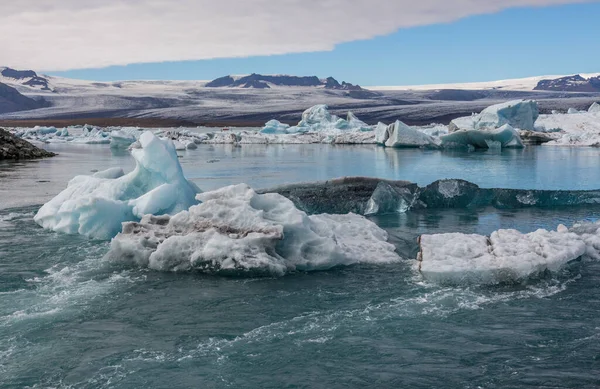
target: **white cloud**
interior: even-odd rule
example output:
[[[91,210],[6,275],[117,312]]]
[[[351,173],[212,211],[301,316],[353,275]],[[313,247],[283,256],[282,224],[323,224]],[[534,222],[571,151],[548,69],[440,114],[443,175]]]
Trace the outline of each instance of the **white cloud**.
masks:
[[[47,70],[64,70],[82,68],[94,68],[135,63],[238,57],[332,50],[336,44],[388,34],[402,28],[447,22],[471,15],[496,12],[509,7],[540,6],[587,2],[586,0],[277,0],[24,0],[15,1],[2,0],[0,16],[0,63],[14,67]]]

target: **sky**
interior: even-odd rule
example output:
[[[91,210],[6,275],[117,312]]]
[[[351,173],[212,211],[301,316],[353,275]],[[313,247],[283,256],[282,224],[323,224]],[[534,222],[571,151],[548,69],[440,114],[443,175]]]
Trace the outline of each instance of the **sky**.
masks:
[[[411,85],[485,81],[533,76],[600,72],[600,51],[598,47],[600,2],[580,0],[383,0],[192,0],[61,0],[50,2],[22,0],[8,4],[0,19],[0,35],[11,38],[0,41],[0,64],[20,69],[31,69],[52,75],[102,81],[144,79],[209,80],[228,74],[247,74],[252,73],[330,76],[364,86]]]

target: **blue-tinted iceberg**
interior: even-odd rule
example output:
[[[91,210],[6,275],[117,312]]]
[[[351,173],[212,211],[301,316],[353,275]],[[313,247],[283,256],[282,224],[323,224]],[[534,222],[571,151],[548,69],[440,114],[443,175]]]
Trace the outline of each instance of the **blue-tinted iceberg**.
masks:
[[[471,146],[475,148],[520,148],[524,147],[523,143],[518,132],[511,125],[506,124],[499,128],[463,130],[459,130],[440,137],[442,146],[447,148]]]
[[[161,140],[149,132],[144,132],[139,139],[141,148],[131,150],[136,162],[136,169],[125,176],[121,169],[113,169],[90,176],[77,176],[70,181],[67,188],[47,203],[39,210],[34,219],[42,227],[59,232],[74,234],[78,233],[95,239],[109,239],[120,231],[122,222],[140,220],[144,214],[175,214],[197,203],[195,196],[199,189],[184,178],[173,143],[169,140]]]
[[[295,126],[288,129],[288,133],[304,133],[311,132],[334,131],[338,130],[347,131],[372,131],[372,127],[361,121],[351,112],[348,112],[347,119],[343,119],[331,114],[328,109],[327,105],[322,104],[320,105],[316,105],[304,111],[302,115],[302,120]]]
[[[110,144],[111,148],[128,148],[132,144],[137,141],[138,137],[140,136],[140,132],[138,128],[133,127],[125,127],[117,130],[111,131],[110,136]]]
[[[288,129],[289,131],[290,126],[287,124],[282,123],[277,120],[274,119],[267,122],[264,127],[260,132],[264,134],[288,134]]]
[[[335,266],[359,263],[386,263],[400,260],[393,245],[387,242],[387,233],[363,217],[355,214],[337,215],[322,214],[309,216],[295,207],[291,201],[281,195],[272,193],[258,194],[244,183],[197,195],[201,203],[173,216],[146,216],[139,222],[124,223],[122,232],[113,239],[108,259],[129,262],[156,270],[171,271],[188,271],[193,270],[211,273],[235,273],[244,272],[282,275],[288,272],[329,269]]]

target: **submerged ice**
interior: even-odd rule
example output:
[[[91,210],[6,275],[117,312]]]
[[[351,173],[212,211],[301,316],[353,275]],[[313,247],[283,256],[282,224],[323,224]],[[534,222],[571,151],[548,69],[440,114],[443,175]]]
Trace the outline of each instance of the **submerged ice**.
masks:
[[[185,179],[172,142],[168,140],[161,140],[148,131],[140,137],[140,147],[131,151],[136,161],[136,169],[125,176],[121,169],[112,169],[89,176],[77,176],[70,181],[67,188],[43,206],[34,217],[35,222],[45,228],[60,232],[72,234],[76,233],[98,239],[109,239],[121,230],[121,222],[139,220],[146,214],[162,214],[177,213],[197,203],[195,196],[198,191],[196,186]]]
[[[323,270],[338,266],[359,263],[385,263],[399,260],[392,244],[387,243],[387,233],[363,217],[355,214],[337,215],[322,214],[310,216],[296,208],[292,202],[281,195],[272,193],[258,194],[244,183],[197,195],[201,203],[173,216],[159,216],[147,215],[139,222],[124,223],[123,230],[113,239],[108,257],[112,260],[130,262],[157,270],[170,271],[185,271],[194,270],[212,273],[246,272],[276,274],[281,275],[291,271]]]

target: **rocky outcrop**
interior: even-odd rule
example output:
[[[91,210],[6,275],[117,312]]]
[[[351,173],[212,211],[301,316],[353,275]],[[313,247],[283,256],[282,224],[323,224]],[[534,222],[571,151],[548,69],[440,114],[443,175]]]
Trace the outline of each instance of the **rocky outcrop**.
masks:
[[[35,159],[55,156],[56,154],[39,148],[26,141],[19,138],[11,134],[7,131],[3,129],[0,129],[0,160],[6,160]]]

